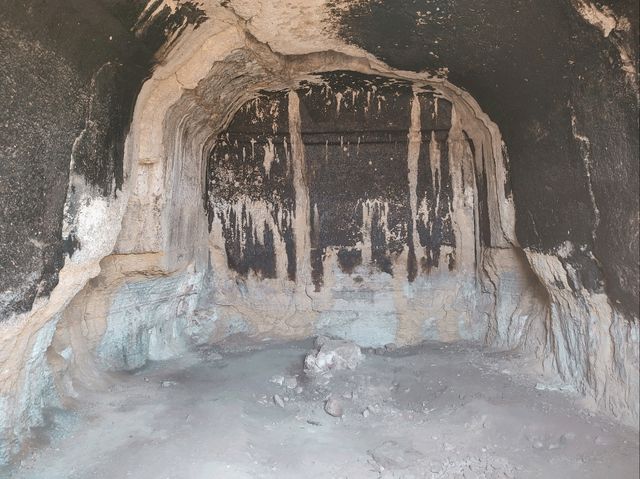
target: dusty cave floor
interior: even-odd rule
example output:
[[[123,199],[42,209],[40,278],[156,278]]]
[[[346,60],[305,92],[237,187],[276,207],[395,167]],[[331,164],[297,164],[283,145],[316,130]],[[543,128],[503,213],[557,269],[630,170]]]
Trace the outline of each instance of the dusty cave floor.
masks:
[[[430,344],[378,354],[365,350],[366,359],[356,370],[335,372],[329,381],[309,382],[302,373],[302,360],[311,343],[266,344],[250,352],[231,342],[225,348],[201,352],[195,357],[153,364],[132,374],[121,375],[108,392],[85,394],[76,412],[54,416],[54,425],[41,432],[40,441],[49,441],[24,457],[19,468],[7,473],[9,478],[32,479],[134,478],[141,479],[287,478],[632,478],[638,477],[638,434],[585,411],[576,399],[562,392],[536,390],[534,380],[508,368],[519,364],[504,354],[488,354],[465,344]],[[329,395],[340,400],[346,410],[343,418],[332,417],[324,411],[324,401]],[[276,394],[282,399],[283,408],[273,401]]]

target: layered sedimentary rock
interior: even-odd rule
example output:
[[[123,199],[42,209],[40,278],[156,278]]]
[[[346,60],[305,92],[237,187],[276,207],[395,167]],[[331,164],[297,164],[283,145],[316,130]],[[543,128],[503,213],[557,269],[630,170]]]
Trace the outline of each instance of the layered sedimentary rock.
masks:
[[[616,10],[583,2],[520,2],[512,9],[484,1],[480,23],[474,1],[452,13],[445,1],[437,9],[408,6],[401,2],[258,2],[239,0],[201,3],[157,0],[131,8],[117,2],[86,1],[57,11],[50,24],[40,6],[10,7],[0,29],[6,114],[0,194],[3,198],[0,249],[0,461],[16,453],[31,427],[42,424],[45,407],[62,404],[84,386],[101,387],[107,370],[129,369],[182,352],[186,347],[240,332],[255,337],[302,337],[321,332],[353,339],[366,345],[407,344],[425,339],[483,341],[491,348],[526,350],[605,410],[632,424],[638,418],[637,227],[637,91],[632,38],[637,38],[637,5],[624,1]],[[395,38],[388,38],[387,22],[394,25]]]

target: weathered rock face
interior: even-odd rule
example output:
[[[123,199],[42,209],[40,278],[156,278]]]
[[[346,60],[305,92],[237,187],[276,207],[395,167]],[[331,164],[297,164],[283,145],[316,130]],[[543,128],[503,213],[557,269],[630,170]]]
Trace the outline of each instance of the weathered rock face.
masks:
[[[0,21],[0,100],[2,104],[0,182],[0,362],[0,464],[16,452],[30,427],[41,424],[43,407],[57,403],[46,353],[64,307],[91,277],[98,274],[100,260],[112,251],[126,203],[125,169],[125,142],[136,97],[155,60],[153,54],[163,55],[165,41],[170,41],[190,24],[197,24],[202,17],[154,1],[147,9],[145,2],[109,0],[104,2],[2,2],[3,17]]]
[[[503,178],[498,181],[493,170],[487,170],[478,120],[430,86],[399,79],[342,71],[320,74],[292,89],[261,93],[259,97],[244,104],[223,133],[215,141],[207,165],[207,199],[212,267],[211,305],[202,305],[217,319],[263,334],[304,335],[311,329],[348,338],[367,346],[381,346],[390,342],[412,343],[424,339],[483,339],[488,326],[486,306],[494,301],[488,297],[483,301],[483,291],[476,271],[482,261],[482,250],[492,246],[491,229],[499,246],[509,245],[501,234],[503,225],[496,215],[492,226],[489,212],[509,203]],[[489,206],[487,176],[492,185],[504,184],[495,192],[503,197]],[[282,323],[282,317],[302,316],[297,327]],[[305,291],[301,302],[292,301],[298,291]],[[522,294],[524,288],[512,288],[515,294]]]
[[[75,223],[81,204],[94,197],[113,198],[123,185],[124,144],[136,96],[152,65],[154,52],[162,45],[166,34],[159,32],[141,33],[137,38],[131,30],[144,6],[144,2],[78,2],[74,5],[36,2],[3,2],[2,35],[1,93],[2,97],[2,174],[0,178],[3,209],[0,247],[0,316],[4,318],[31,310],[36,297],[48,295],[58,282],[58,274],[67,256],[82,247],[91,248],[90,244],[80,245]],[[87,238],[88,244],[96,238]]]
[[[637,425],[638,409],[638,228],[638,168],[636,56],[637,4],[617,3],[614,10],[582,1],[519,3],[514,7],[485,2],[441,2],[431,7],[393,0],[335,3],[322,0],[279,2],[235,0],[221,2],[85,0],[74,4],[9,4],[0,23],[0,97],[3,101],[0,247],[0,463],[17,452],[30,427],[41,424],[45,407],[60,404],[80,386],[102,387],[106,370],[131,369],[233,333],[263,337],[305,337],[319,332],[352,339],[364,345],[407,344],[425,339],[474,339],[499,349],[520,349],[536,354],[540,362],[621,420]]]
[[[588,254],[566,258],[581,274],[593,278],[584,285],[594,292],[606,288],[613,301],[632,315],[638,316],[639,281],[637,268],[640,250],[637,223],[638,201],[638,101],[637,70],[638,3],[633,1],[591,3],[586,0],[501,3],[492,1],[421,2],[407,3],[400,0],[352,2],[334,9],[334,17],[342,37],[371,52],[393,67],[415,71],[447,69],[449,79],[472,94],[501,129],[510,157],[510,179],[516,205],[518,239],[523,247],[552,254],[567,240]]]

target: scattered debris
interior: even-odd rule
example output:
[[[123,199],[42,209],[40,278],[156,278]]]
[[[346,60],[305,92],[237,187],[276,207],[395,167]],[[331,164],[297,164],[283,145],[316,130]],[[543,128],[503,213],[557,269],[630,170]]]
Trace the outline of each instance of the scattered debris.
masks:
[[[270,382],[282,386],[284,382],[285,378],[283,376],[279,375],[274,375],[276,376],[271,377]]]
[[[304,363],[304,369],[306,374],[313,375],[323,374],[331,370],[354,369],[362,362],[363,355],[360,349],[355,343],[345,340],[335,340],[327,339],[322,341],[320,346],[314,351],[307,354]]]
[[[130,476],[139,479],[152,479],[159,463],[176,464],[174,456],[209,471],[211,477],[231,477],[237,471],[245,472],[244,477],[376,477],[380,479],[501,479],[530,477],[599,479],[637,476],[637,435],[594,416],[588,418],[571,397],[532,389],[536,382],[515,373],[513,382],[486,364],[496,357],[476,355],[475,349],[461,357],[445,355],[435,346],[376,357],[371,354],[357,368],[308,378],[301,374],[300,355],[306,352],[298,343],[225,357],[225,368],[189,363],[184,372],[172,366],[158,371],[157,366],[126,377],[127,387],[90,396],[105,405],[91,430],[78,429],[75,437],[63,439],[61,451],[51,449],[35,463],[41,474],[28,474],[19,479],[68,477],[67,465],[80,463],[77,477],[126,477],[126,472],[117,463],[138,464]],[[196,451],[203,449],[202,438],[206,438],[208,450],[222,450],[229,445],[244,444],[247,451],[223,456],[213,467],[207,454],[184,457],[185,446]],[[114,424],[128,441],[113,454],[101,438],[113,430]],[[150,428],[176,441],[161,440],[139,449],[140,432]],[[174,389],[158,390],[162,382],[177,383]],[[224,435],[210,433],[222,426]],[[469,400],[458,400],[463,392]],[[90,415],[97,410],[90,403]],[[50,474],[51,466],[61,468]],[[105,462],[116,463],[102,468]]]
[[[367,409],[370,413],[375,414],[380,414],[381,410],[381,408],[379,404],[375,404],[367,406]]]

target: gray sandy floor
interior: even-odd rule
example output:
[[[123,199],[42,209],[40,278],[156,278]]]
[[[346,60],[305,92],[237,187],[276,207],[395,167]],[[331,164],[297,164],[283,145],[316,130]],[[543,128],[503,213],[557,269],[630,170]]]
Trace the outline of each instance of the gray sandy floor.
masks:
[[[41,432],[39,441],[48,441],[25,455],[19,468],[5,475],[18,479],[47,479],[124,478],[149,479],[286,478],[567,478],[621,479],[638,477],[638,433],[586,412],[575,398],[562,392],[536,390],[536,379],[514,373],[518,361],[502,355],[484,353],[467,345],[428,345],[378,354],[365,350],[366,359],[356,370],[335,372],[331,378],[313,382],[302,375],[302,362],[309,343],[270,345],[249,352],[231,346],[174,361],[152,364],[143,370],[120,376],[108,392],[85,394],[75,412],[55,415],[54,425]],[[345,412],[341,419],[324,412],[324,401],[330,396],[339,401]]]

